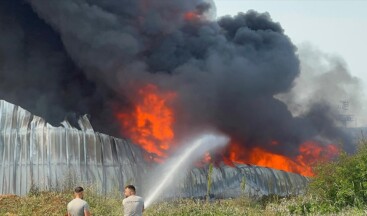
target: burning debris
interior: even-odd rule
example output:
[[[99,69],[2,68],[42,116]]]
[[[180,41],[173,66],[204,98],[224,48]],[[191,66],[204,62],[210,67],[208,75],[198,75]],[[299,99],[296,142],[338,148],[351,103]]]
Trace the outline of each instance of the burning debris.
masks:
[[[293,116],[285,103],[275,96],[290,91],[300,73],[300,65],[296,48],[283,30],[280,24],[273,21],[268,13],[249,12],[214,19],[215,10],[212,2],[201,0],[155,1],[137,0],[112,0],[108,1],[88,0],[27,0],[25,5],[21,0],[0,2],[0,23],[3,28],[0,44],[0,83],[0,97],[23,106],[53,123],[58,123],[67,115],[70,122],[77,122],[76,115],[88,113],[96,130],[116,136],[126,136],[151,153],[149,160],[161,162],[177,147],[173,143],[179,143],[187,137],[213,130],[218,131],[230,137],[232,141],[229,146],[209,156],[215,163],[220,161],[250,163],[312,176],[311,165],[315,162],[332,158],[338,151],[336,146],[341,140],[345,146],[350,146],[351,139],[337,127],[337,115],[322,99],[309,105],[310,109],[298,116]]]

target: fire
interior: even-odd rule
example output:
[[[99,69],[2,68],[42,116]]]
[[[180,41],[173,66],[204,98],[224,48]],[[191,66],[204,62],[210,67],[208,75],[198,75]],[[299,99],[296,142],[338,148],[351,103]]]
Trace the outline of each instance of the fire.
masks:
[[[197,167],[203,167],[213,162],[212,157],[209,152],[206,152],[202,158],[198,161],[193,164]]]
[[[187,21],[195,21],[200,19],[200,16],[197,12],[191,11],[187,12],[184,14],[184,19]]]
[[[302,163],[302,164],[298,163],[303,161],[295,161],[285,156],[268,152],[265,151],[259,148],[254,148],[251,153],[250,160],[250,161],[254,161],[252,163],[260,166],[264,166],[282,170],[290,172],[293,172],[301,174],[307,176],[311,176],[313,175],[312,168],[306,164]]]
[[[301,164],[307,165],[308,164],[314,165],[319,162],[324,162],[328,161],[338,155],[340,151],[338,147],[332,144],[329,144],[325,146],[321,146],[321,145],[315,142],[307,142],[300,146],[299,150],[300,154],[297,156],[296,160]]]
[[[329,160],[339,154],[339,150],[336,146],[331,144],[324,146],[315,142],[304,142],[299,148],[299,154],[294,159],[278,154],[269,152],[258,147],[253,148],[247,151],[243,149],[243,147],[233,142],[230,147],[229,161],[237,163],[244,163],[251,164],[273,168],[296,173],[306,176],[314,176],[312,166],[319,162],[325,161]]]
[[[157,86],[150,84],[148,84],[138,91],[138,96],[139,98],[136,102],[133,112],[129,114],[123,113],[118,113],[117,117],[122,123],[122,131],[129,136],[134,143],[138,144],[148,152],[154,154],[153,160],[157,162],[161,162],[163,158],[167,157],[166,153],[175,136],[173,131],[174,115],[173,109],[168,106],[176,96],[176,94],[171,92],[165,93],[160,92]]]
[[[137,93],[137,95],[132,112],[128,113],[124,112],[117,113],[117,117],[121,122],[123,134],[130,138],[133,142],[139,145],[150,154],[148,160],[158,162],[162,162],[168,155],[169,150],[173,147],[175,135],[173,125],[175,122],[175,115],[174,110],[170,106],[177,95],[175,92],[162,92],[156,85],[148,84],[140,89]],[[235,163],[242,163],[258,165],[300,174],[306,176],[313,176],[312,166],[318,162],[327,161],[334,157],[339,153],[339,149],[334,145],[330,144],[325,146],[315,142],[306,142],[301,145],[298,150],[299,154],[291,158],[280,154],[274,153],[259,147],[246,148],[245,145],[241,145],[233,141],[227,149],[228,155],[223,159],[225,164],[232,165]],[[200,165],[211,163],[213,159],[209,153],[206,153],[199,164]],[[268,147],[276,147],[283,144],[276,140],[271,140]]]

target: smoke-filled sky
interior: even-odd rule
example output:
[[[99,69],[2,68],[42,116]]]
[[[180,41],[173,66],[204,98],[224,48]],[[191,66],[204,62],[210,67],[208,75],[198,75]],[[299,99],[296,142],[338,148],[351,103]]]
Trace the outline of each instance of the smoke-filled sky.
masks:
[[[367,8],[367,1],[361,0],[356,0],[350,1],[346,0],[330,1],[323,1],[311,0],[307,1],[275,0],[215,0],[217,7],[217,15],[235,14],[239,11],[246,11],[250,9],[254,9],[260,12],[269,12],[274,20],[281,23],[284,29],[286,34],[290,36],[293,42],[297,44],[305,42],[310,42],[322,50],[326,52],[339,55],[343,57],[349,66],[351,73],[361,77],[367,84],[366,68],[364,61],[364,54],[367,49],[367,43],[363,42],[367,36],[367,16],[364,9]]]
[[[247,10],[234,15],[215,18],[215,7],[204,0],[133,0],[112,0],[108,1],[90,0],[7,0],[0,2],[0,97],[23,107],[55,124],[67,116],[71,122],[80,114],[89,113],[93,125],[97,130],[118,136],[120,126],[115,114],[116,110],[127,113],[140,100],[138,92],[148,84],[155,84],[162,92],[174,92],[178,95],[171,105],[175,112],[175,131],[179,137],[194,132],[213,128],[229,136],[237,142],[249,148],[256,146],[290,156],[296,155],[300,144],[309,140],[331,143],[341,140],[348,145],[350,140],[338,127],[338,110],[334,106],[340,97],[348,98],[354,107],[360,107],[361,82],[351,75],[342,59],[323,53],[311,46],[296,47],[280,23],[274,22],[270,14]],[[275,140],[283,145],[270,145]]]
[[[367,43],[364,42],[367,37],[367,16],[364,9],[367,8],[367,1],[361,0],[347,1],[349,0],[327,1],[310,0],[304,1],[278,0],[215,0],[217,8],[217,15],[221,16],[229,14],[236,14],[240,11],[246,11],[250,9],[254,9],[260,12],[269,12],[274,21],[281,23],[286,33],[299,48],[306,44],[310,44],[315,48],[327,55],[331,55],[338,56],[340,60],[345,62],[346,69],[354,76],[358,77],[361,82],[364,94],[367,95],[367,68],[365,62],[365,53],[367,49]],[[349,126],[367,126],[366,109],[362,112],[358,111],[351,111],[355,116],[354,120]]]

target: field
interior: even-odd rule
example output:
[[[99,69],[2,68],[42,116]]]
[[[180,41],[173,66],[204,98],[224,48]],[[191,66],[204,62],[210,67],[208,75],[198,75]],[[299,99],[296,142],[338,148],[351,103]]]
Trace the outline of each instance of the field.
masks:
[[[148,216],[165,215],[220,215],[224,216],[255,215],[260,215],[264,216],[271,215],[301,215],[302,212],[291,211],[301,202],[307,198],[305,197],[279,199],[275,197],[268,199],[264,199],[256,201],[243,197],[241,198],[222,200],[217,200],[208,202],[201,200],[192,200],[190,199],[167,202],[163,202],[152,206],[145,211],[144,215]],[[72,198],[71,193],[61,192],[57,193],[53,192],[43,192],[38,194],[31,194],[25,197],[19,197],[12,195],[0,196],[0,215],[14,216],[17,215],[65,215],[66,211],[66,205]],[[106,215],[111,216],[118,215],[122,215],[122,209],[121,198],[113,197],[102,197],[92,193],[86,193],[86,199],[90,205],[93,215]],[[356,208],[347,208],[337,213],[329,213],[326,215],[366,215],[367,211]],[[308,215],[318,215],[318,213],[311,213]]]

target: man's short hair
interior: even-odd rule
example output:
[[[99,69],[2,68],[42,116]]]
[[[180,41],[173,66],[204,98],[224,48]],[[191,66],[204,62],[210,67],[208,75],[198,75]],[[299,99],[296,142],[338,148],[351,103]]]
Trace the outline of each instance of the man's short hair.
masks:
[[[75,188],[74,191],[76,193],[80,193],[84,191],[85,190],[81,187],[79,186]]]
[[[136,192],[135,186],[131,185],[127,185],[126,187],[125,185],[125,190],[127,188],[134,192]]]

